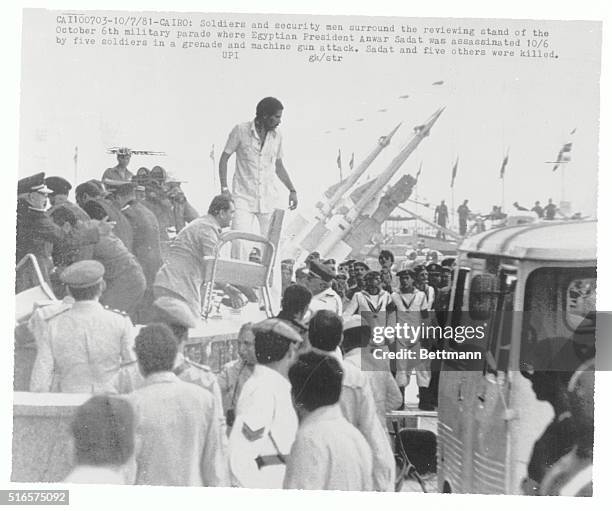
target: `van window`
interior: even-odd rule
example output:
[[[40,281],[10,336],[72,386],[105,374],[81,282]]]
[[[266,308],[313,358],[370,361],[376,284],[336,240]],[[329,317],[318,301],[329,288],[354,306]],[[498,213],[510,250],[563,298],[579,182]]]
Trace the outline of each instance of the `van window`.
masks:
[[[572,371],[587,357],[594,354],[594,315],[588,313],[595,311],[594,301],[596,290],[596,271],[595,267],[579,268],[550,267],[537,269],[530,274],[526,282],[520,359],[521,369],[551,369]],[[544,367],[535,367],[535,350],[542,343],[549,346],[547,360],[542,362],[540,354],[537,364]]]
[[[515,270],[502,270],[499,276],[499,293],[495,308],[492,312],[488,333],[489,333],[486,355],[486,363],[484,369],[485,372],[496,374],[500,371],[505,372],[508,370],[512,335],[512,327],[514,311],[514,302],[517,279]]]

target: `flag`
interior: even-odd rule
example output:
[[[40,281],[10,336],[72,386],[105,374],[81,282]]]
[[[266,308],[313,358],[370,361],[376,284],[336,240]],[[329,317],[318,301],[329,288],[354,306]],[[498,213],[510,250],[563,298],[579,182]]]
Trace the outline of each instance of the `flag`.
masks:
[[[354,164],[354,151],[351,156],[351,158],[349,162],[349,166],[352,171]]]
[[[555,172],[561,164],[571,161],[571,155],[572,143],[568,142],[563,145],[557,156],[554,167],[553,167],[552,171]]]
[[[75,165],[77,164],[78,158],[78,146],[75,146],[74,154],[73,159]]]
[[[458,157],[457,157],[454,164],[452,169],[451,188],[455,187],[454,186],[454,183],[457,172],[458,164]]]
[[[443,85],[444,83],[444,81],[442,80],[438,81],[436,81],[431,84],[435,86],[438,85]]]
[[[509,158],[509,154],[507,151],[506,154],[503,159],[500,170],[500,178],[503,179],[505,174],[506,167],[508,163]]]
[[[416,180],[418,181],[420,175],[422,170],[422,167],[423,163],[421,162],[419,166],[419,168],[416,175]]]
[[[337,161],[337,165],[340,170],[342,170],[341,153],[341,149],[339,149],[338,152]]]
[[[209,156],[213,161],[215,158],[215,156],[214,143],[211,148],[211,150]]]

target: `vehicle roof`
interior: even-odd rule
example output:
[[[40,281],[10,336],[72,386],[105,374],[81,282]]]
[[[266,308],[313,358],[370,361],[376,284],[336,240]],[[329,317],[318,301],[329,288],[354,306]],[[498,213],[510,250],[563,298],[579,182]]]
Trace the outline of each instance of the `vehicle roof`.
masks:
[[[509,227],[490,230],[465,239],[459,247],[459,252],[474,252],[520,259],[566,261],[584,261],[591,260],[596,261],[597,243],[597,221],[592,219],[587,221],[543,221]]]

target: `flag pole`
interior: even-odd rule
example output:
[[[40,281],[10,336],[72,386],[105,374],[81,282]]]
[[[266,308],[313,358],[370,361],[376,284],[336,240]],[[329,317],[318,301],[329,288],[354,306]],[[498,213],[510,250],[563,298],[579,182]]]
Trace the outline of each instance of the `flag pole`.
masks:
[[[73,157],[74,163],[74,185],[76,186],[78,183],[78,146],[75,146],[74,159]]]
[[[214,144],[212,144],[212,146],[210,156],[212,161],[213,173],[213,186],[216,187],[217,180],[216,177],[217,170],[216,167],[216,160],[214,148]]]

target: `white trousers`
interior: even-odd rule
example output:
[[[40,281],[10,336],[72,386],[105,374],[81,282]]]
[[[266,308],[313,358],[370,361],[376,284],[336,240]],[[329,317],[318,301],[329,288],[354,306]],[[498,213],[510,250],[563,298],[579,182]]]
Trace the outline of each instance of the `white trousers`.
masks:
[[[267,236],[271,219],[272,213],[256,213],[241,209],[236,209],[233,220],[232,229],[238,231],[242,231]],[[232,245],[232,258],[243,260],[248,260],[250,252],[256,244],[246,241],[235,241]]]

